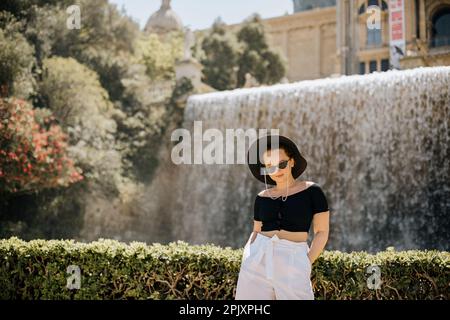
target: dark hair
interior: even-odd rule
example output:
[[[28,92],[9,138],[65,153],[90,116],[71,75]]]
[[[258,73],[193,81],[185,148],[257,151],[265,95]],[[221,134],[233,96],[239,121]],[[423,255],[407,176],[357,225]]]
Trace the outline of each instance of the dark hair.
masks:
[[[288,157],[290,158],[294,158],[295,151],[288,145],[281,142],[279,142],[279,147],[276,149],[283,149]],[[267,147],[266,151],[271,150],[272,150],[270,139],[269,139],[267,143]],[[294,165],[296,165],[295,163]]]

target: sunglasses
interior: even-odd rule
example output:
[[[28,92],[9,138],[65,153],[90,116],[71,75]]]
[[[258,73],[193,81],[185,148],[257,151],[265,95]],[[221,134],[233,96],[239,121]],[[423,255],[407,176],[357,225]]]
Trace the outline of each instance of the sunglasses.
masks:
[[[279,170],[277,169],[284,169],[287,167],[289,159],[288,160],[284,160],[282,161],[277,165],[272,166],[268,167],[264,167],[262,168],[265,172],[265,173],[270,175],[275,173]]]

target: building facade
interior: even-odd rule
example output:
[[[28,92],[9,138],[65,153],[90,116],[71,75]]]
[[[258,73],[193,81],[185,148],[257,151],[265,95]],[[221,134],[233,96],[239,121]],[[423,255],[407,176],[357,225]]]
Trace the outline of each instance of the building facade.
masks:
[[[378,71],[384,71],[394,68],[391,51],[390,6],[401,4],[404,29],[402,35],[405,45],[396,68],[403,69],[426,66],[450,65],[450,0],[352,0],[322,1],[294,0],[294,10],[293,14],[263,20],[270,44],[277,49],[288,61],[287,76],[290,81],[296,81],[320,78],[343,74],[363,74]],[[378,20],[379,28],[371,28],[369,22],[374,19]]]
[[[336,0],[293,0],[294,8],[294,13],[311,10],[311,9],[318,8],[336,6]]]
[[[362,74],[378,71],[385,71],[393,68],[404,69],[425,66],[450,65],[450,0],[293,0],[294,13],[278,17],[263,20],[270,45],[277,50],[287,61],[287,79],[291,82],[339,75]],[[181,22],[170,9],[170,0],[163,0],[161,12],[154,14],[147,25],[146,30],[159,32],[163,29],[180,29]],[[238,30],[240,23],[227,26],[232,30]],[[208,30],[198,30],[202,33]]]
[[[286,60],[288,65],[286,76],[290,82],[296,81],[326,77],[338,72],[336,68],[336,6],[330,6],[328,7],[318,8],[302,11],[289,15],[273,18],[263,20],[270,45],[277,50]]]

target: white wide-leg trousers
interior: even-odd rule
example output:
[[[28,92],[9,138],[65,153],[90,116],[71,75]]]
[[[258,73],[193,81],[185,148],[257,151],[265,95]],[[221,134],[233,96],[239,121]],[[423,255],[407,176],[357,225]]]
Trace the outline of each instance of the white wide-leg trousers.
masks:
[[[310,279],[311,271],[311,266],[310,261],[307,255],[309,250],[307,242],[295,242],[285,239],[281,239],[276,235],[269,237],[257,233],[256,239],[251,243],[252,233],[245,245],[236,289],[235,300],[313,300],[314,296]]]

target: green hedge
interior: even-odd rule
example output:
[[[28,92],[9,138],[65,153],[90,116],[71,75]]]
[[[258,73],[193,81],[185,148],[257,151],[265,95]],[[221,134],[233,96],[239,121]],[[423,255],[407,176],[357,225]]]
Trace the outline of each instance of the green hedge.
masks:
[[[181,241],[171,243],[167,245],[155,244],[151,245],[135,242],[129,245],[111,240],[102,240],[88,244],[71,241],[50,240],[35,240],[27,242],[14,237],[6,240],[0,240],[0,298],[5,299],[233,299],[242,255],[242,249],[223,248],[213,245],[190,245]],[[409,251],[397,252],[391,249],[374,255],[363,252],[345,253],[334,251],[325,251],[313,265],[312,278],[316,299],[450,299],[450,253],[434,251]],[[70,275],[66,273],[68,265],[78,265],[81,270],[81,289],[70,290],[65,286]],[[381,272],[381,283],[379,289],[369,289],[367,283],[368,274],[366,268],[372,265],[378,265]]]

